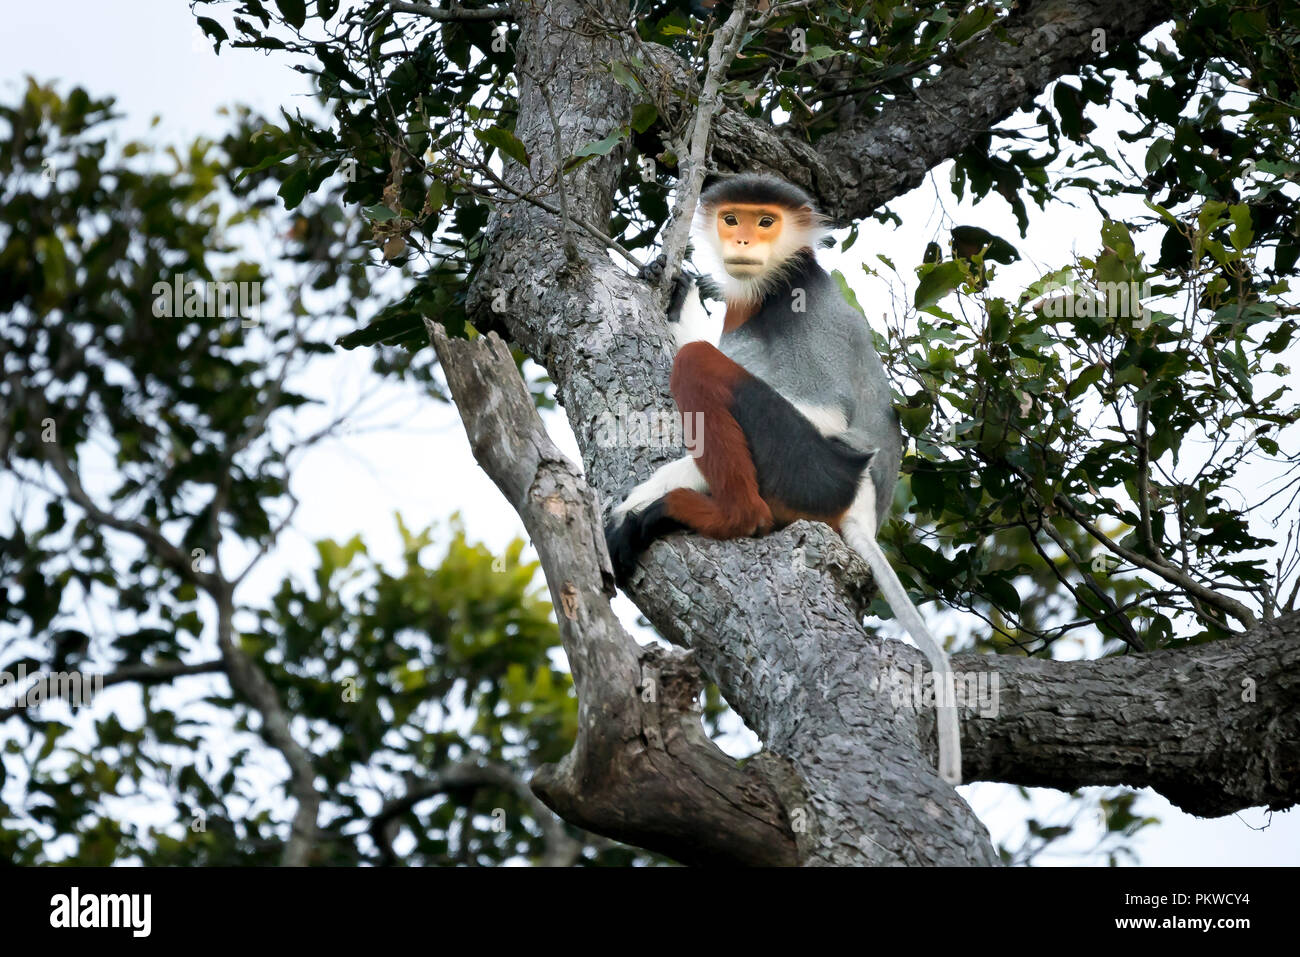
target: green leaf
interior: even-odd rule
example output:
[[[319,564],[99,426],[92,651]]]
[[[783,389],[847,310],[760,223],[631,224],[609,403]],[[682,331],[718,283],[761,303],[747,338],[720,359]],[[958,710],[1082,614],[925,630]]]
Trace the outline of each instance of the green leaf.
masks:
[[[308,173],[306,169],[297,169],[283,182],[278,192],[279,196],[283,199],[286,210],[292,210],[299,206],[306,195],[308,180]]]
[[[918,404],[903,407],[898,410],[901,423],[906,431],[913,436],[921,435],[929,425],[933,415],[933,406],[927,401],[923,401]]]
[[[865,313],[860,304],[855,293],[848,283],[842,272],[837,269],[832,271],[832,275],[836,282],[845,301],[861,314],[865,317]]]
[[[1268,18],[1260,10],[1240,10],[1231,14],[1229,21],[1232,32],[1236,35],[1251,41],[1255,41],[1267,37],[1269,32]]]
[[[445,205],[446,199],[446,187],[444,183],[440,181],[435,181],[431,184],[428,194],[428,204],[430,209],[435,212],[441,209]]]
[[[296,153],[296,149],[288,149],[266,157],[253,166],[242,170],[233,182],[237,184],[249,175],[266,169],[282,162]]]
[[[922,276],[915,294],[914,305],[920,311],[931,307],[960,286],[964,278],[964,271],[961,264],[955,261],[947,261],[928,269]]]
[[[319,43],[315,45],[316,55],[322,62],[335,76],[348,81],[358,89],[364,89],[366,85],[364,80],[351,69],[347,61],[340,53],[323,43]]]
[[[1021,601],[1018,593],[1011,582],[995,574],[980,576],[981,592],[1002,610],[1018,613],[1021,607]]]
[[[495,148],[502,153],[512,158],[526,168],[530,166],[530,157],[522,143],[513,133],[500,127],[493,126],[485,130],[475,130],[474,134],[477,139],[484,144]]]
[[[1144,204],[1150,209],[1155,212],[1172,225],[1177,226],[1177,220],[1169,210],[1148,200],[1144,200]]]
[[[208,17],[198,16],[197,22],[203,32],[215,41],[216,48],[219,52],[221,43],[229,40],[228,34],[219,22]]]
[[[1219,200],[1210,200],[1204,204],[1198,214],[1198,226],[1203,232],[1207,232],[1217,225],[1223,212],[1227,209],[1227,203]]]
[[[618,83],[635,94],[641,94],[645,92],[641,84],[626,66],[622,62],[614,61],[609,64],[611,72]]]
[[[997,19],[998,13],[996,8],[992,5],[981,5],[965,15],[953,26],[949,38],[952,43],[957,44],[961,43],[973,36],[977,32],[984,29]]]
[[[1080,90],[1062,81],[1056,84],[1053,95],[1053,102],[1061,121],[1060,124],[1062,132],[1071,139],[1078,140],[1082,138],[1085,121],[1083,115],[1084,101]]]
[[[1148,150],[1145,160],[1145,167],[1148,174],[1153,174],[1165,164],[1171,154],[1172,141],[1166,138],[1162,138],[1155,141]],[[1147,205],[1154,209],[1160,209],[1148,201]],[[1165,210],[1158,210],[1166,215]]]
[[[808,50],[795,65],[800,66],[805,64],[836,56],[838,51],[826,45],[816,45],[808,49]]]
[[[340,337],[336,343],[341,347],[348,350],[363,346],[368,346],[382,342],[407,338],[413,335],[422,334],[424,330],[423,322],[420,317],[408,312],[400,312],[377,320],[361,329]]]
[[[638,133],[643,133],[652,127],[658,118],[658,111],[655,105],[647,103],[637,104],[633,111],[630,123],[632,129]]]
[[[982,259],[1008,264],[1020,260],[1020,254],[1009,242],[980,227],[970,226],[956,226],[951,229],[952,238],[959,255],[969,257],[982,253]]]
[[[1005,300],[998,298],[990,298],[987,303],[987,314],[989,318],[988,334],[991,342],[1006,342],[1011,328],[1011,315],[1010,310]]]
[[[1126,258],[1132,254],[1133,246],[1130,232],[1125,223],[1114,220],[1106,220],[1101,226],[1101,237],[1106,246],[1114,250],[1122,257]]]
[[[584,145],[574,152],[574,158],[583,158],[608,155],[629,132],[629,127],[619,127],[604,138]]]
[[[296,29],[300,29],[305,24],[306,12],[305,0],[275,0],[277,6],[286,22]]]
[[[943,474],[932,468],[919,469],[911,476],[911,491],[916,500],[917,510],[929,512],[938,515],[944,509],[945,493]]]
[[[1066,390],[1066,400],[1073,400],[1102,378],[1105,370],[1103,363],[1096,363],[1089,366],[1077,377],[1070,383]]]
[[[1235,204],[1229,209],[1229,214],[1234,227],[1230,234],[1230,240],[1235,248],[1240,251],[1244,251],[1252,242],[1254,237],[1250,209],[1246,204]]]

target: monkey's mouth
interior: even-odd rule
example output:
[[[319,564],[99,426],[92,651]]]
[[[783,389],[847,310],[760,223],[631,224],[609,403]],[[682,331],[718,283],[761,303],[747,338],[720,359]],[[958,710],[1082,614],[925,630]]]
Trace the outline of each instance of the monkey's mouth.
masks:
[[[732,258],[724,260],[725,265],[732,266],[762,266],[762,261],[755,259]]]

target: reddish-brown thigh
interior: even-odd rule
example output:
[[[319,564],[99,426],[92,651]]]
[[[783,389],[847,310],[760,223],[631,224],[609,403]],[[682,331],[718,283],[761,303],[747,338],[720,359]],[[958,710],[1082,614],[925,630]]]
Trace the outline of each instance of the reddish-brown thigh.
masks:
[[[681,414],[697,417],[697,434],[701,446],[696,462],[711,491],[709,495],[683,488],[668,493],[665,502],[667,514],[703,535],[715,538],[730,538],[768,531],[773,525],[773,514],[759,494],[756,472],[745,436],[731,411],[735,385],[750,374],[714,346],[701,341],[684,345],[675,358],[670,387]]]

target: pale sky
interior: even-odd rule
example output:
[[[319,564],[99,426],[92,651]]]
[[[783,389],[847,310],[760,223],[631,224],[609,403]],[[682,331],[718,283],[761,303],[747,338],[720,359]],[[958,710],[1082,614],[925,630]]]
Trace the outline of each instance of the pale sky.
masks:
[[[0,94],[10,103],[20,92],[25,74],[59,82],[62,93],[79,83],[93,95],[117,96],[123,138],[180,143],[199,135],[219,136],[228,126],[216,109],[241,102],[274,117],[280,108],[313,110],[306,78],[290,69],[282,55],[226,50],[218,57],[198,31],[187,5],[173,0],[143,0],[112,4],[42,0],[38,3],[6,3],[0,44]],[[453,511],[460,511],[470,537],[498,551],[524,530],[517,517],[475,463],[454,410],[422,399],[401,385],[375,381],[364,349],[322,361],[299,390],[327,398],[332,407],[341,407],[353,396],[367,392],[384,411],[366,419],[398,426],[378,433],[361,432],[309,452],[293,475],[293,488],[302,504],[290,532],[240,596],[252,601],[272,590],[284,574],[308,569],[316,557],[310,543],[325,536],[343,541],[360,532],[376,555],[395,561],[399,551],[393,516],[399,511],[409,527],[442,526]],[[956,202],[948,190],[946,166],[914,193],[890,205],[906,223],[900,230],[867,223],[849,254],[823,253],[823,264],[844,270],[874,326],[891,307],[883,285],[864,280],[857,264],[883,250],[909,278],[926,242],[948,225],[935,200],[939,198],[957,222],[980,225],[1016,244],[1027,260],[1003,276],[1012,289],[1095,248],[1099,219],[1091,207],[1056,204],[1045,214],[1032,211],[1030,237],[1021,241],[1008,205],[996,196],[978,205]],[[1146,865],[1296,864],[1300,859],[1300,815],[1251,810],[1212,821],[1190,818],[1148,790],[1137,810],[1163,821],[1132,844]],[[1017,842],[1030,808],[1006,785],[976,784],[960,788],[997,840]],[[1045,823],[1056,823],[1067,802],[1057,791],[1034,789],[1032,813]],[[577,462],[577,448],[560,412],[546,419],[558,444]],[[1087,849],[1100,833],[1085,822],[1070,847]],[[620,596],[619,614],[632,627],[636,610]],[[1039,863],[1079,864],[1080,857],[1042,858]],[[740,734],[728,748],[747,749],[753,737]],[[1095,644],[1075,649],[1080,657],[1096,654]],[[156,113],[162,121],[151,131],[148,120]]]

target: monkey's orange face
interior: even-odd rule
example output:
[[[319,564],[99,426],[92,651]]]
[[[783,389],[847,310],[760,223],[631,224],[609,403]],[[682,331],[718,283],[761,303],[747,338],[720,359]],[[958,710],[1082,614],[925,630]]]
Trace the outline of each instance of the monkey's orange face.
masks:
[[[773,260],[773,250],[781,235],[785,224],[782,210],[773,206],[757,204],[732,204],[719,207],[716,213],[716,226],[724,268],[729,275],[735,278],[748,278],[762,273]]]

